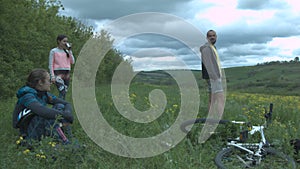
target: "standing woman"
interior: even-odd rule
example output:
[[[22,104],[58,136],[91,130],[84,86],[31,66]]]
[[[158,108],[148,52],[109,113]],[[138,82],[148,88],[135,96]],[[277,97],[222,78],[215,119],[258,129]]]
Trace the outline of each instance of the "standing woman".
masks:
[[[69,84],[70,78],[71,64],[74,64],[75,60],[72,52],[70,44],[68,42],[68,37],[65,35],[58,35],[57,40],[57,47],[52,49],[51,50],[49,56],[49,66],[51,81],[56,84],[57,88],[59,92],[59,98],[65,99],[66,94]]]

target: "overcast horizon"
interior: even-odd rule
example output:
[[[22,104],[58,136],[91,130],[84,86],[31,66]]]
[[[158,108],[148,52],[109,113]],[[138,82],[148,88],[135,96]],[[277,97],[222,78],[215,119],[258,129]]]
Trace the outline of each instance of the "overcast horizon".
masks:
[[[261,63],[273,61],[289,61],[300,55],[300,7],[295,0],[228,0],[224,2],[217,0],[172,0],[162,3],[158,0],[147,1],[145,0],[112,0],[108,1],[88,0],[84,1],[78,0],[61,0],[65,10],[61,14],[74,17],[89,25],[93,26],[96,32],[109,27],[119,34],[112,37],[117,39],[115,46],[121,53],[132,59],[132,64],[135,71],[139,71],[173,69],[201,69],[201,61],[199,52],[199,48],[204,42],[206,32],[211,29],[217,31],[218,39],[216,44],[223,68],[246,66],[251,66]],[[181,34],[190,39],[187,41],[194,41],[199,44],[188,45],[181,39],[175,38],[164,34],[144,33],[140,28],[147,28],[147,30],[160,30],[170,32],[174,35],[180,36]],[[145,12],[149,12],[173,15],[179,19],[171,20],[162,17],[153,19],[151,14],[149,17],[138,17],[143,15],[137,15]],[[132,15],[136,15],[137,17],[124,23],[117,28],[111,28],[114,22]],[[189,30],[190,27],[195,27],[203,35],[195,37],[195,32]],[[120,41],[118,37],[124,37]],[[139,34],[134,32],[143,32]],[[183,20],[187,23],[180,22]]]

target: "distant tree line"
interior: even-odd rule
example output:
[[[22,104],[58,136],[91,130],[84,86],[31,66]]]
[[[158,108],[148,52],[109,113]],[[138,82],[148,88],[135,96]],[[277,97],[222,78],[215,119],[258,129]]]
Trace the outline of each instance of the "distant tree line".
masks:
[[[289,64],[293,63],[291,64],[296,63],[296,64],[300,63],[299,58],[300,57],[295,57],[294,60],[286,61],[273,61],[261,63],[256,64],[259,65],[274,65],[277,64],[275,65],[282,64]]]
[[[57,35],[64,34],[68,36],[70,42],[72,42],[74,56],[77,57],[85,43],[91,38],[102,38],[112,44],[113,41],[110,37],[108,32],[102,30],[97,36],[93,31],[93,27],[84,24],[76,18],[63,16],[59,14],[59,10],[64,10],[63,6],[59,0],[0,0],[0,42],[1,40],[0,49],[0,99],[2,99],[13,96],[18,88],[24,84],[26,76],[34,68],[43,68],[48,69],[48,58],[50,49],[57,46],[56,41]],[[101,69],[99,66],[99,72],[101,72],[105,75],[98,76],[97,82],[108,82],[115,68],[123,59],[122,54],[114,49],[112,48],[107,54],[104,60],[106,64],[102,64]]]

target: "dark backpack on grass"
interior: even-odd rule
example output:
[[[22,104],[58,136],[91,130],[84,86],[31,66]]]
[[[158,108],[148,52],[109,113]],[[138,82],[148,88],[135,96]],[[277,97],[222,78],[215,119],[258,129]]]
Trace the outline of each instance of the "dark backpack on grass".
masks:
[[[13,114],[13,118],[12,123],[13,121],[13,127],[17,129],[19,129],[21,135],[25,135],[27,128],[30,122],[35,115],[31,110],[17,103],[14,109]]]

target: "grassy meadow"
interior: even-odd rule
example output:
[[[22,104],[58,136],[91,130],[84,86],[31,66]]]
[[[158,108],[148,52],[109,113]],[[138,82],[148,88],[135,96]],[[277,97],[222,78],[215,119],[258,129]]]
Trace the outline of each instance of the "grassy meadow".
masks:
[[[156,168],[161,169],[174,169],[199,168],[212,169],[216,168],[213,161],[215,156],[225,145],[225,141],[227,137],[236,137],[239,131],[239,126],[219,126],[217,129],[220,133],[211,136],[206,142],[201,144],[197,142],[199,132],[199,126],[195,125],[189,134],[181,142],[165,153],[153,157],[143,158],[131,158],[118,156],[108,152],[101,148],[88,137],[76,118],[73,126],[73,133],[80,143],[85,145],[85,148],[75,149],[72,147],[55,148],[50,138],[45,138],[37,144],[34,150],[29,151],[24,147],[17,145],[18,136],[18,132],[12,128],[12,113],[16,98],[6,99],[0,102],[1,132],[0,140],[2,144],[1,149],[0,168],[10,169],[27,168],[39,169],[42,168],[86,168],[113,169],[117,168],[148,169]],[[299,119],[300,105],[300,96],[270,94],[250,93],[232,90],[228,90],[226,97],[226,102],[224,115],[223,119],[248,121],[255,125],[263,124],[264,114],[270,103],[274,104],[272,124],[266,129],[265,133],[268,140],[278,149],[296,158],[300,155],[294,155],[292,148],[289,144],[289,140],[300,137],[298,130],[300,127]],[[161,116],[155,120],[149,123],[135,123],[127,119],[120,115],[114,105],[111,95],[111,89],[109,85],[100,85],[95,90],[97,102],[102,113],[105,118],[114,129],[123,134],[133,137],[150,137],[158,134],[169,128],[174,122],[179,113],[181,100],[180,99],[180,92],[177,85],[163,85],[140,83],[132,83],[128,94],[132,105],[137,109],[141,111],[147,110],[152,106],[149,101],[149,93],[155,89],[159,89],[164,92],[167,100],[166,108]],[[201,83],[199,89],[200,101],[198,117],[205,117],[207,114],[207,95],[206,90]],[[67,99],[69,101],[73,100],[69,91]],[[257,140],[256,134],[249,140]],[[56,93],[55,88],[52,90]]]

